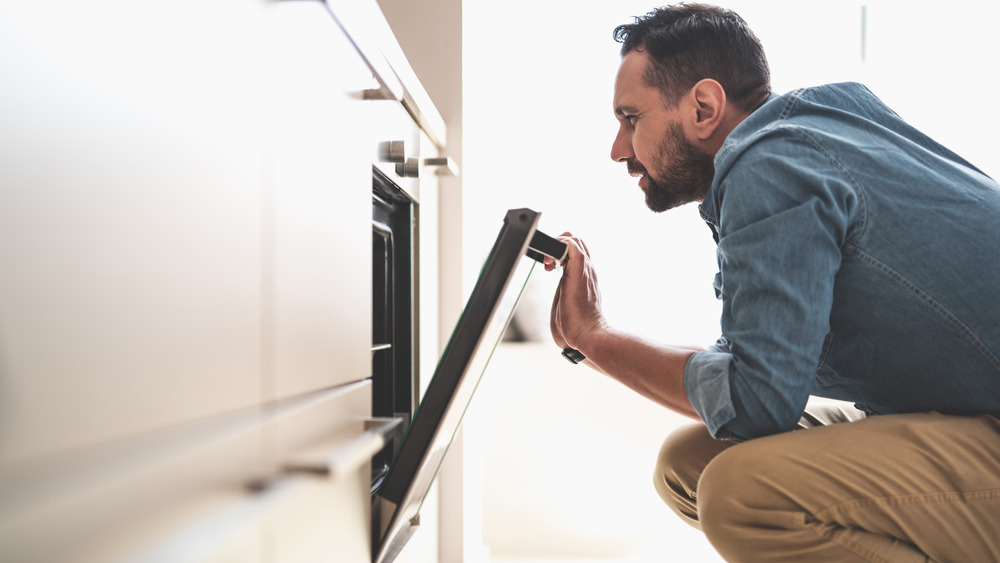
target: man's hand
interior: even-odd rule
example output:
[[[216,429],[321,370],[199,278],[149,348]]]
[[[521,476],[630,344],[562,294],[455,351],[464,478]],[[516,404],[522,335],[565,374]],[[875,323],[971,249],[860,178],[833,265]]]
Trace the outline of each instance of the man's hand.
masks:
[[[563,264],[563,274],[553,300],[550,322],[551,333],[556,344],[563,349],[571,347],[585,353],[587,338],[596,331],[606,328],[607,323],[603,315],[601,300],[595,269],[590,259],[589,251],[582,240],[567,232],[557,238],[567,244],[568,252]],[[554,260],[547,258],[544,263],[545,269],[552,272],[557,266]]]
[[[585,364],[664,406],[695,419],[699,418],[686,396],[683,375],[687,361],[697,349],[675,347],[655,344],[611,327],[604,318],[596,274],[587,248],[583,241],[569,233],[563,233],[558,239],[568,245],[568,252],[563,264],[563,274],[553,300],[550,323],[553,339],[560,348],[572,347],[586,356]],[[555,259],[546,258],[543,265],[548,272],[557,268]]]

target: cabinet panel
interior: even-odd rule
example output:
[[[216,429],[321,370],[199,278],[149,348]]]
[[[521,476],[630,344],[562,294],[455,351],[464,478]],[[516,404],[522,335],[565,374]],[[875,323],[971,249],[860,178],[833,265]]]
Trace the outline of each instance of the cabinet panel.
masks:
[[[368,563],[371,559],[370,533],[371,511],[371,448],[377,448],[379,442],[369,442],[373,435],[362,433],[371,409],[371,381],[365,381],[305,395],[281,402],[266,430],[270,438],[268,450],[275,467],[272,474],[285,476],[276,488],[280,501],[276,503],[265,521],[265,540],[270,549],[267,560],[279,562],[337,561],[347,563]]]
[[[371,169],[379,141],[417,138],[414,124],[397,100],[364,101],[362,91],[375,85],[370,72],[322,2],[265,2],[261,0],[181,0],[153,5],[116,0],[75,3],[0,2],[0,265],[0,499],[0,558],[37,561],[177,560],[254,561],[370,560],[370,468],[367,460],[333,477],[287,477],[286,458],[332,437],[350,441],[371,411],[370,355],[371,333]],[[344,398],[287,417],[286,405],[340,391]],[[261,478],[291,483],[287,489],[251,488]],[[415,194],[416,181],[401,181]]]
[[[230,560],[237,554],[259,550],[259,531],[254,529],[266,507],[246,486],[262,476],[261,409],[250,408],[142,436],[17,464],[9,464],[0,469],[0,542],[3,560],[39,562],[174,561]]]
[[[280,506],[276,507],[267,534],[268,543],[274,547],[270,561],[277,563],[309,563],[320,561],[351,563],[369,563],[371,559],[370,532],[370,500],[366,467],[332,481],[311,477],[303,477]]]
[[[259,76],[253,62],[259,58],[262,6],[253,2],[222,1],[213,2],[179,1],[154,9],[127,2],[4,2],[0,7],[0,159],[0,411],[0,462],[41,455],[125,436],[257,403],[260,399],[261,155]]]
[[[371,318],[371,161],[372,145],[363,113],[367,103],[359,98],[363,89],[373,85],[370,73],[322,3],[291,2],[271,4],[272,47],[269,59],[270,77],[269,196],[273,208],[266,252],[274,274],[266,281],[265,298],[273,312],[267,328],[274,341],[274,372],[268,389],[278,399],[370,376]]]

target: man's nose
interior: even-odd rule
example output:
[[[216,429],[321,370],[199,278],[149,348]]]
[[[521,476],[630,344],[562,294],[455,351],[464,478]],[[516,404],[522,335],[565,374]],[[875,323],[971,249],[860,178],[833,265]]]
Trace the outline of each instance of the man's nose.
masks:
[[[631,145],[631,141],[628,135],[624,134],[623,128],[620,128],[613,143],[611,153],[611,158],[616,162],[626,162],[630,160],[635,156]]]

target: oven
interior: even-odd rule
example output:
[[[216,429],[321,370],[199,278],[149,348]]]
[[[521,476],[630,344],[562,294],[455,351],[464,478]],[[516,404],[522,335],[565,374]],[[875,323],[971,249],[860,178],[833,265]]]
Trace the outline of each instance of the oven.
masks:
[[[372,401],[372,416],[378,418],[401,418],[404,427],[409,423],[418,401],[419,332],[418,301],[419,290],[418,227],[418,204],[402,188],[376,166],[373,170],[372,208]],[[372,459],[372,491],[376,490],[387,472],[401,437],[397,436],[387,441],[387,446]]]

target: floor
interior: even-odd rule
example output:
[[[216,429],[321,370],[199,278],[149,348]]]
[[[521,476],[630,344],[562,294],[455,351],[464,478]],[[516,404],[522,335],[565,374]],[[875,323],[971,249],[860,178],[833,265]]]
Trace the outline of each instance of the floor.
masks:
[[[612,381],[566,362],[546,344],[505,345],[492,359],[489,377],[484,377],[465,427],[467,441],[482,447],[484,494],[484,542],[491,554],[490,563],[638,563],[667,562],[718,563],[722,561],[701,533],[682,522],[658,498],[652,484],[652,469],[660,443],[671,429],[686,421]]]
[[[551,557],[547,558],[531,557],[504,557],[494,556],[490,558],[490,563],[663,563],[672,562],[695,563],[724,563],[723,559],[702,538],[678,545],[669,546],[665,545],[639,554],[624,558]]]

